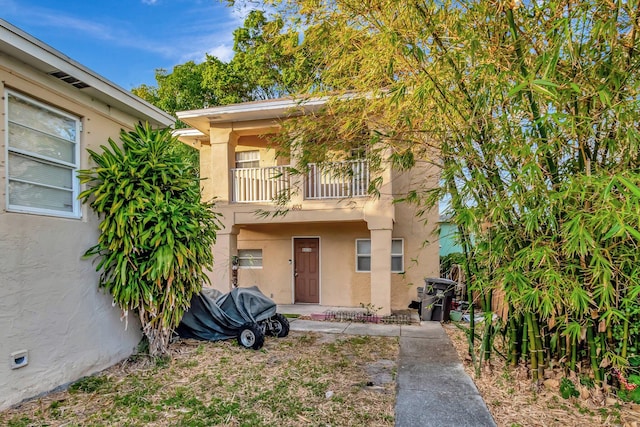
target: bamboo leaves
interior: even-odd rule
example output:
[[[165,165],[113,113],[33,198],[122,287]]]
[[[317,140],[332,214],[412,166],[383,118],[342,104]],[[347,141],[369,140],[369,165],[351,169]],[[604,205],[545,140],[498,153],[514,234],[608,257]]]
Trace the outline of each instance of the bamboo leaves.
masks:
[[[549,355],[572,370],[592,368],[594,378],[605,380],[602,359],[616,366],[639,350],[630,344],[640,340],[640,268],[640,136],[639,66],[636,12],[629,2],[606,3],[593,0],[499,3],[477,0],[463,3],[426,1],[419,4],[384,0],[369,2],[338,0],[329,6],[311,0],[298,0],[287,5],[299,5],[307,28],[323,28],[314,34],[327,65],[318,71],[327,87],[371,94],[365,105],[343,104],[331,118],[349,123],[368,116],[384,134],[368,143],[372,147],[384,144],[386,149],[371,154],[392,153],[382,161],[391,160],[399,170],[427,160],[441,166],[442,193],[446,193],[453,219],[463,237],[468,275],[473,278],[472,287],[486,303],[494,291],[503,292],[510,309],[509,336],[515,348],[510,349],[511,362],[528,361],[532,375],[541,378]],[[300,152],[324,155],[337,139],[326,130],[339,126],[315,117],[308,121],[291,124],[293,139],[301,142]],[[435,205],[432,191],[411,192],[404,200],[418,204],[422,213]],[[380,78],[380,62],[384,62],[385,78],[392,63],[392,80]],[[304,135],[310,135],[309,141],[323,141],[318,146],[304,145]],[[438,148],[436,160],[430,150],[432,146]],[[473,329],[469,337],[472,344],[475,338]]]

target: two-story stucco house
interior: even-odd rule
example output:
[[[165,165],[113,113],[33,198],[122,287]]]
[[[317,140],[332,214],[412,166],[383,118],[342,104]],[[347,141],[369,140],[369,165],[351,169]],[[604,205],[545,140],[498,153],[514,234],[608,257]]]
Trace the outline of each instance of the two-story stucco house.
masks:
[[[327,306],[358,307],[362,304],[380,308],[379,314],[388,314],[393,309],[406,309],[409,302],[416,297],[416,286],[422,286],[424,277],[438,277],[437,208],[417,219],[415,206],[393,202],[395,197],[404,195],[411,188],[437,185],[439,176],[435,168],[422,165],[402,174],[388,167],[377,173],[382,177],[381,197],[372,197],[367,194],[368,183],[375,178],[366,158],[346,161],[337,169],[347,171],[343,174],[311,164],[307,174],[289,174],[290,169],[298,170],[296,155],[276,156],[268,136],[280,132],[282,120],[320,109],[327,101],[323,99],[311,99],[301,103],[293,99],[277,99],[180,112],[178,118],[193,128],[177,131],[182,142],[199,149],[201,173],[205,198],[217,198],[217,209],[224,215],[224,229],[220,231],[214,249],[215,268],[211,273],[212,284],[221,290],[227,290],[236,283],[240,286],[258,285],[264,293],[280,304],[317,304]],[[286,215],[259,215],[258,212],[273,212],[280,208],[272,201],[285,191],[289,198]]]
[[[86,206],[82,206],[76,198],[80,190],[76,170],[89,167],[87,148],[97,150],[110,137],[117,141],[121,129],[130,129],[139,121],[147,121],[158,128],[173,125],[173,118],[5,21],[0,20],[0,115],[2,122],[0,129],[0,178],[2,193],[0,200],[0,409],[107,367],[131,354],[141,338],[139,322],[131,315],[126,330],[119,309],[113,307],[110,297],[97,289],[98,276],[91,261],[82,259],[83,252],[97,241],[99,221]]]

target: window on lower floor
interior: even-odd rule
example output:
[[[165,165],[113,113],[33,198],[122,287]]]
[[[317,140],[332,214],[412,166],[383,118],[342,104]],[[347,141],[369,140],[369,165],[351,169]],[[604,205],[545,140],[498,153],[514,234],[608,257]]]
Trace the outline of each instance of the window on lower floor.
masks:
[[[80,122],[78,118],[12,91],[6,91],[5,98],[7,139],[6,143],[7,185],[6,192],[8,210],[21,212],[70,217],[80,217],[80,210],[77,198],[79,185],[76,174],[79,164],[79,136]]]
[[[370,239],[356,239],[356,272],[371,272],[371,243]]]
[[[356,239],[356,272],[371,272],[371,243],[370,239]],[[397,239],[392,239],[391,258],[391,271],[395,273],[400,273],[404,272],[404,262],[403,239],[399,238]]]
[[[262,249],[239,249],[238,252],[238,264],[239,268],[248,268],[246,269],[255,268],[262,268]]]
[[[397,273],[404,272],[404,266],[403,239],[392,239],[391,258],[391,271]]]
[[[260,161],[259,163],[260,158],[258,150],[248,151],[236,152],[235,154],[236,168],[258,168],[260,165]]]

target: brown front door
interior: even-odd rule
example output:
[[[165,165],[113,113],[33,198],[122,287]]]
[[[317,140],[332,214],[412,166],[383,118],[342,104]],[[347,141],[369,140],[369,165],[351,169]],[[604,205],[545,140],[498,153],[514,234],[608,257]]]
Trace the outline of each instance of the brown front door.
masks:
[[[319,238],[294,238],[294,273],[295,303],[319,303]]]

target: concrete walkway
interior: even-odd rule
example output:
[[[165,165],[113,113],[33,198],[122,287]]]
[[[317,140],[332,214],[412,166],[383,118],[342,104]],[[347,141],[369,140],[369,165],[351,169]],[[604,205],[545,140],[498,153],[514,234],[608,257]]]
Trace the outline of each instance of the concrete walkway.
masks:
[[[324,333],[382,336],[398,336],[400,340],[400,355],[398,363],[395,420],[395,427],[450,427],[473,427],[496,426],[494,421],[473,382],[466,373],[446,333],[438,322],[423,322],[419,325],[389,325],[333,322],[290,319],[290,329],[294,331],[310,331]],[[288,306],[281,306],[278,311],[282,313],[297,313]]]

